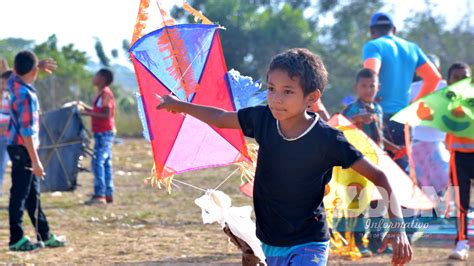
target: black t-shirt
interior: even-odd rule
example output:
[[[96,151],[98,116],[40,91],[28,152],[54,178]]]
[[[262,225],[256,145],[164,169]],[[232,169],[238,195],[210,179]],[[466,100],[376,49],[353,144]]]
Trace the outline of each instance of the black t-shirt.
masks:
[[[320,242],[329,240],[329,234],[322,200],[324,195],[325,184],[329,181],[329,176],[333,166],[350,167],[353,163],[362,158],[362,154],[349,143],[341,132],[329,126],[316,115],[312,113],[315,117],[316,121],[305,135],[293,141],[285,140],[278,132],[276,122],[268,106],[256,106],[242,109],[238,111],[239,122],[245,136],[255,138],[259,146],[257,165],[255,176],[253,197],[257,229],[257,237],[266,244],[276,246],[287,247],[310,242]]]

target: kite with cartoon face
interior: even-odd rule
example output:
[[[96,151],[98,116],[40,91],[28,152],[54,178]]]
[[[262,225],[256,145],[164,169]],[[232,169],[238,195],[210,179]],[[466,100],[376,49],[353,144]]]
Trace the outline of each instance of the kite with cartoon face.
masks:
[[[442,131],[447,132],[459,137],[465,137],[474,138],[474,85],[469,78],[455,83],[445,88],[428,95],[416,101],[393,116],[391,119],[403,124],[407,123],[412,126],[422,125],[436,128]]]

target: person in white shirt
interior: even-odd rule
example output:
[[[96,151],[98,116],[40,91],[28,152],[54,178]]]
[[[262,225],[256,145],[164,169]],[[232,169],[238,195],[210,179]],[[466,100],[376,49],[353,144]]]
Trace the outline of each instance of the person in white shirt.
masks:
[[[438,195],[438,196],[442,196],[446,190],[448,183],[448,170],[450,155],[444,143],[445,137],[445,133],[435,128],[424,126],[417,126],[412,128],[412,152],[418,184],[421,187],[432,186]],[[410,91],[411,101],[413,101],[419,92],[423,82],[422,80],[411,83]],[[440,62],[438,57],[434,55],[428,55],[428,57],[439,70]],[[441,80],[438,84],[436,90],[438,90],[447,86],[446,80]]]

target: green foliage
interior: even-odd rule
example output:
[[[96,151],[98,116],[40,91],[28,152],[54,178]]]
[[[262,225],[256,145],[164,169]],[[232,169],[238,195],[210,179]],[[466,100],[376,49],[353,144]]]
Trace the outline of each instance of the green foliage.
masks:
[[[401,35],[409,40],[418,44],[426,53],[434,54],[440,57],[442,74],[446,79],[447,70],[451,64],[457,61],[463,61],[469,64],[474,64],[474,55],[472,52],[474,41],[474,26],[470,24],[467,16],[462,19],[459,24],[452,29],[445,29],[446,19],[441,16],[434,15],[431,1],[428,1],[426,9],[405,20],[406,29]]]
[[[96,52],[101,64],[106,67],[110,66],[110,60],[107,56],[103,48],[103,46],[99,38],[94,38],[96,39],[95,48]]]
[[[4,39],[0,40],[0,58],[3,58],[7,60],[9,66],[12,67],[13,65],[13,61],[16,54],[20,51],[28,49],[33,49],[34,45],[34,41],[21,39],[22,38],[6,38],[8,39]]]
[[[330,112],[341,111],[341,99],[352,92],[352,87],[356,73],[362,68],[362,46],[370,39],[368,24],[371,15],[389,1],[379,0],[266,0],[194,0],[189,2],[192,6],[202,11],[209,19],[227,28],[219,32],[228,69],[235,68],[245,75],[264,80],[268,64],[274,55],[292,47],[305,47],[322,56],[329,73],[329,86],[323,96],[324,102]],[[36,83],[42,103],[43,111],[59,107],[62,103],[78,98],[90,104],[96,92],[91,83],[92,75],[86,68],[88,59],[85,53],[76,49],[72,44],[59,48],[57,44],[57,38],[53,35],[46,42],[36,45],[33,41],[14,38],[0,40],[0,58],[6,58],[11,67],[16,53],[25,49],[32,49],[37,53],[39,58],[53,57],[58,63],[58,70],[52,75],[41,75]],[[474,61],[472,46],[474,42],[474,29],[467,16],[451,29],[447,29],[445,18],[435,14],[432,8],[434,1],[426,0],[426,9],[405,19],[404,31],[396,34],[416,43],[426,52],[438,55],[441,59],[443,74],[453,61],[464,61],[472,65]],[[115,94],[117,105],[117,126],[119,134],[140,135],[141,129],[136,111],[135,100],[126,93],[120,86],[115,85],[111,87]],[[97,37],[96,42],[96,51],[102,66],[110,66],[110,60]],[[122,40],[121,49],[112,51],[112,59],[124,52],[128,58],[129,40]],[[183,9],[174,9],[172,15],[181,20],[194,21]],[[325,24],[320,23],[322,18],[327,19]],[[126,75],[122,75],[122,79],[129,79]]]
[[[331,1],[322,1],[320,7],[320,14],[331,14],[334,18],[334,24],[329,25],[322,28],[323,33],[321,37],[318,41],[317,51],[322,56],[329,74],[329,86],[323,96],[323,101],[331,113],[341,111],[343,107],[341,103],[342,98],[346,95],[352,94],[352,87],[357,73],[362,67],[362,46],[370,39],[368,23],[371,15],[382,7],[382,2],[379,0],[354,0],[352,1],[341,1],[337,4]]]
[[[91,101],[95,92],[91,83],[92,74],[85,69],[88,59],[85,52],[77,50],[72,43],[60,48],[58,47],[56,35],[51,35],[46,42],[36,45],[33,50],[37,55],[39,59],[52,58],[58,63],[58,68],[52,75],[41,73],[35,85],[37,87],[42,109],[45,111],[57,108],[66,102],[79,99],[86,101]]]
[[[72,43],[59,48],[57,37],[53,34],[45,42],[36,45],[33,41],[12,38],[0,40],[0,58],[6,58],[10,66],[12,66],[14,57],[19,51],[27,49],[33,50],[37,55],[39,59],[52,58],[57,62],[58,66],[57,70],[52,74],[41,73],[34,85],[38,90],[38,96],[40,100],[42,111],[46,111],[58,108],[63,104],[70,101],[81,100],[91,105],[96,94],[96,90],[91,83],[93,75],[86,67],[89,60],[85,52],[76,49]],[[135,104],[133,97],[127,96],[119,85],[113,84],[111,87],[114,93],[117,102],[116,111],[116,123],[119,135],[140,136],[142,131]]]
[[[308,47],[315,39],[316,34],[312,29],[311,22],[303,16],[302,10],[310,5],[311,1],[305,0],[283,1],[257,1],[209,0],[195,0],[190,4],[203,11],[208,18],[225,27],[227,29],[220,32],[223,50],[228,68],[238,69],[243,74],[260,78],[265,76],[267,66],[271,58],[278,53],[292,47]],[[176,10],[172,13],[178,17],[184,15]],[[188,21],[192,21],[192,17],[187,17]]]

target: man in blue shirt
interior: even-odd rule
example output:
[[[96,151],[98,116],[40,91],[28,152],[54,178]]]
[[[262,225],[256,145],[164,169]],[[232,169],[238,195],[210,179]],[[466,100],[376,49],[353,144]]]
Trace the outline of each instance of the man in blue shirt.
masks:
[[[424,52],[415,44],[395,36],[396,28],[390,15],[383,12],[377,12],[372,17],[370,23],[370,31],[372,39],[364,45],[362,54],[364,68],[368,68],[374,71],[379,75],[380,85],[380,89],[376,97],[382,107],[384,114],[384,136],[390,141],[397,145],[405,145],[404,140],[403,125],[389,120],[391,116],[407,106],[410,101],[409,89],[415,73],[423,79],[423,85],[415,100],[433,91],[441,79],[441,75],[436,68],[427,58]],[[405,158],[397,162],[405,170],[408,164]]]

